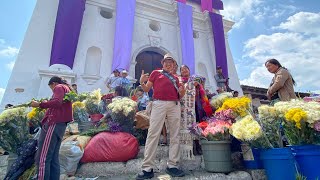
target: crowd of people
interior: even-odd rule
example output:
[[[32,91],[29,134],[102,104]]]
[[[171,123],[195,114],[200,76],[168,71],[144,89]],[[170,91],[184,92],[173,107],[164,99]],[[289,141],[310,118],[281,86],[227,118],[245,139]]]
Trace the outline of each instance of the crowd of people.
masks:
[[[146,134],[144,157],[142,165],[142,171],[137,175],[136,179],[148,179],[154,176],[153,168],[155,164],[154,161],[161,134],[163,135],[163,145],[169,144],[169,158],[167,165],[166,172],[173,177],[181,177],[186,174],[179,168],[180,152],[180,141],[179,136],[180,130],[181,114],[184,101],[184,96],[190,84],[194,86],[195,94],[194,104],[195,121],[200,122],[214,113],[210,106],[209,101],[215,94],[205,88],[205,78],[198,75],[191,75],[188,65],[183,65],[179,68],[176,61],[170,54],[166,54],[161,62],[162,66],[162,70],[155,70],[150,74],[142,72],[139,82],[140,85],[133,89],[133,85],[128,78],[128,73],[126,70],[120,71],[115,69],[112,76],[108,77],[105,83],[110,92],[114,92],[115,98],[120,97],[130,97],[137,102],[137,111],[145,111],[148,105],[152,106],[150,117],[150,124]],[[39,140],[39,148],[36,156],[38,179],[58,179],[59,169],[59,165],[58,156],[62,138],[68,122],[72,122],[72,108],[71,103],[62,102],[64,95],[71,91],[78,93],[77,85],[73,83],[71,87],[63,80],[59,77],[52,77],[48,84],[53,93],[51,100],[40,102],[32,101],[31,106],[47,109],[44,119],[42,121],[42,128]],[[271,59],[266,61],[265,65],[268,71],[274,75],[266,96],[273,103],[277,101],[287,101],[296,97],[293,86],[295,82],[288,70],[281,65],[276,59]],[[217,84],[217,93],[221,93],[227,91],[233,93],[233,97],[239,97],[239,91],[232,91],[228,84],[229,79],[223,76],[221,67],[217,67],[217,73],[214,77]],[[194,146],[197,154],[201,154],[201,147],[198,140],[194,140]],[[167,134],[166,129],[169,129],[169,143],[167,141]],[[6,108],[13,107],[9,103]],[[180,69],[180,75],[176,72]]]

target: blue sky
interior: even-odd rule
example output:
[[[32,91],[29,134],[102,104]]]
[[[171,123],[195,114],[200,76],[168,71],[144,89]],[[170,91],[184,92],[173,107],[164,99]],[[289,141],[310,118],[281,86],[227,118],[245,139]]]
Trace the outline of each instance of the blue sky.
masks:
[[[282,64],[288,68],[297,82],[296,90],[303,91],[320,91],[320,53],[320,0],[314,0],[223,0],[225,8],[225,10],[221,11],[225,18],[234,21],[235,25],[229,34],[229,42],[241,84],[265,87],[270,83],[272,76],[263,66],[265,60],[272,57],[278,59]],[[0,9],[0,70],[1,74],[0,79],[0,102],[1,100],[12,70],[15,60],[22,42],[36,2],[36,0],[2,0]]]

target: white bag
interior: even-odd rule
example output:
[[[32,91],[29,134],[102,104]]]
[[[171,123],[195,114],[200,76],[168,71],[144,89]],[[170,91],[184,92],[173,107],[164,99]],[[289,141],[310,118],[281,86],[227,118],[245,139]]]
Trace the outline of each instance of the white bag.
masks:
[[[70,176],[73,176],[76,172],[78,165],[79,162],[83,155],[84,151],[80,148],[79,143],[78,141],[70,141],[63,143],[60,148],[59,154],[60,168],[60,173],[62,174],[66,174]]]

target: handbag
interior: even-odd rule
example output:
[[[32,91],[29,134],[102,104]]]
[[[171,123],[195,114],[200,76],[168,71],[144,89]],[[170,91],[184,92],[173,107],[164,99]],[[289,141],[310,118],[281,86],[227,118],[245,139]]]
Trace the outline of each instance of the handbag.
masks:
[[[139,111],[137,112],[135,116],[135,127],[136,129],[140,129],[144,130],[149,128],[150,124],[150,119],[152,107],[152,103],[154,102],[150,101],[147,106],[146,109],[147,110]]]

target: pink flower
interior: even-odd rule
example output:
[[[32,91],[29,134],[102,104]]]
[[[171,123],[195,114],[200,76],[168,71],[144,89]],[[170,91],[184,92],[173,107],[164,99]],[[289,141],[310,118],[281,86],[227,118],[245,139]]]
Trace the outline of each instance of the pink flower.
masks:
[[[315,122],[314,125],[314,129],[319,132],[320,132],[320,120],[319,120]]]

